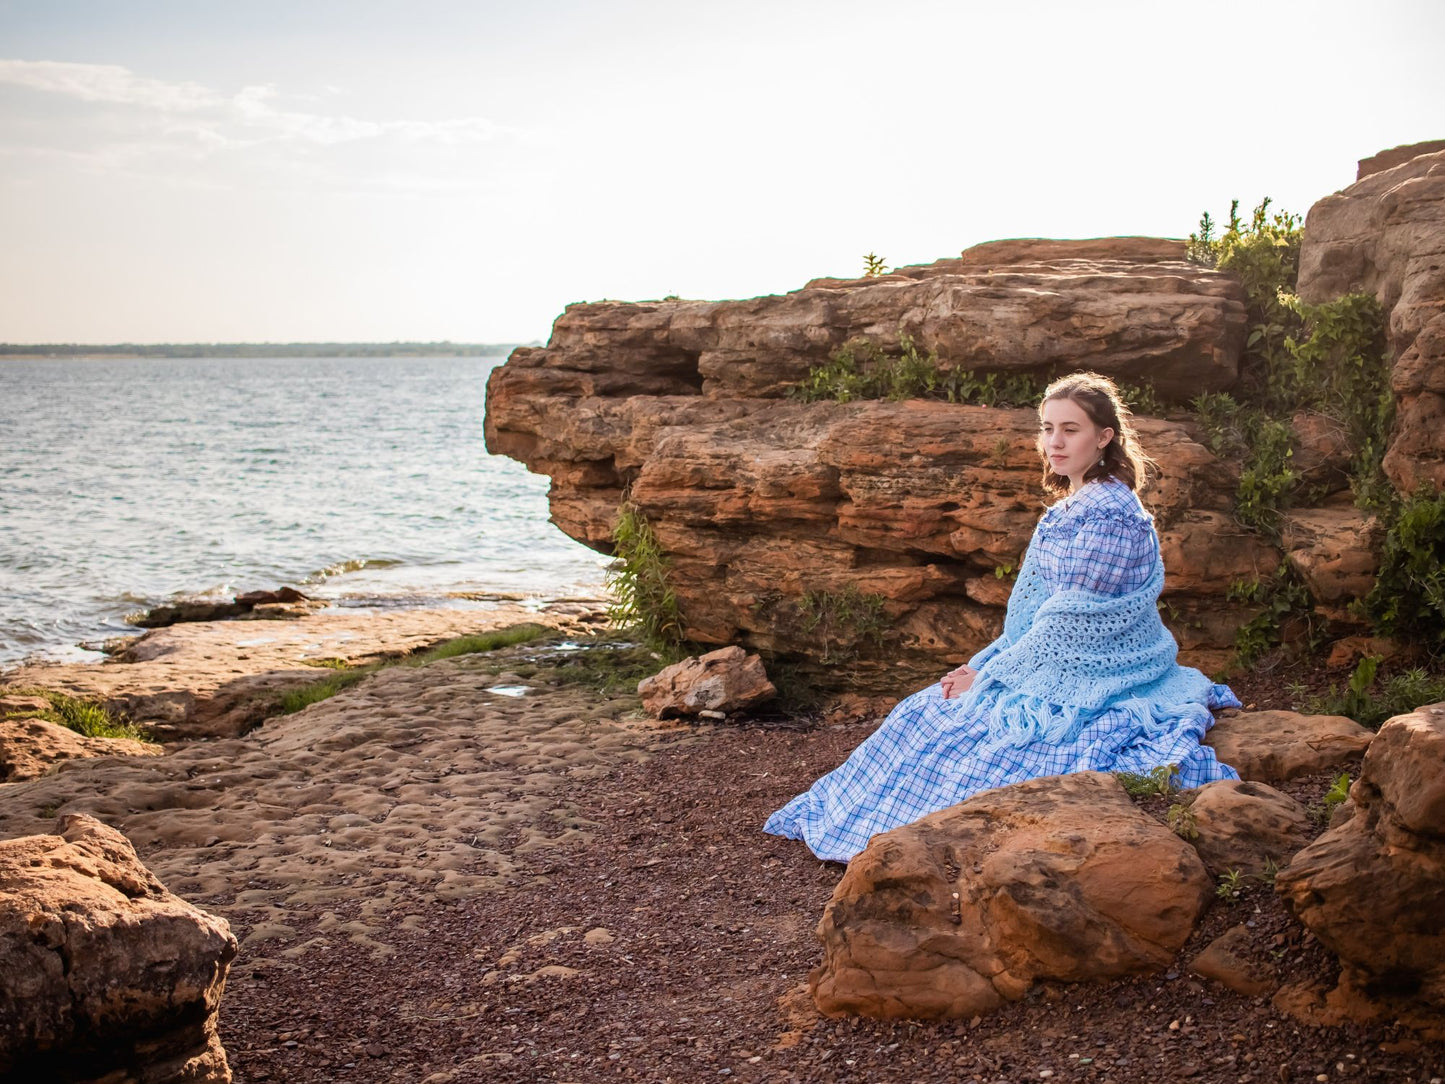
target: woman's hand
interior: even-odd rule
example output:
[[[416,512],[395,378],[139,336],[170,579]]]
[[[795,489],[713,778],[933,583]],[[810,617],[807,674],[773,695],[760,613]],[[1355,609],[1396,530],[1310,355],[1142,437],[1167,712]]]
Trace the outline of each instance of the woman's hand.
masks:
[[[945,699],[957,697],[968,690],[972,685],[977,675],[978,671],[964,664],[945,675],[940,682]]]

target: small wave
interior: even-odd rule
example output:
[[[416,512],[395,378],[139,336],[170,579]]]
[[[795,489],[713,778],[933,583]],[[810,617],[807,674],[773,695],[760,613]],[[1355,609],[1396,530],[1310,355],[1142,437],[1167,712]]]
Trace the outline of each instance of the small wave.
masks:
[[[301,582],[306,583],[321,583],[332,577],[348,573],[371,569],[380,569],[400,566],[403,562],[398,559],[370,559],[350,559],[334,563],[306,575]]]

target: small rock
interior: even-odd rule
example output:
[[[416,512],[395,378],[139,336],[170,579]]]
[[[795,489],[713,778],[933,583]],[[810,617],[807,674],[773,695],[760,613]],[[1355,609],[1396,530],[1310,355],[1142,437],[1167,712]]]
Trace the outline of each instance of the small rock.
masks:
[[[760,656],[747,654],[741,647],[731,646],[677,663],[640,682],[637,688],[645,710],[657,718],[746,710],[776,697],[777,689],[769,681]]]

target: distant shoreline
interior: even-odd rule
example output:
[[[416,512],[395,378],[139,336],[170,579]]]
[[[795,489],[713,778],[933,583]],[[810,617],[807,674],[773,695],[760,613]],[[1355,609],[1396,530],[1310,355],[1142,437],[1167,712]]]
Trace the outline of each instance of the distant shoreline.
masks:
[[[541,343],[459,343],[442,341],[438,342],[342,343],[227,343],[99,344],[0,344],[0,360],[206,358],[380,357],[473,357],[506,356],[519,346],[535,346]]]

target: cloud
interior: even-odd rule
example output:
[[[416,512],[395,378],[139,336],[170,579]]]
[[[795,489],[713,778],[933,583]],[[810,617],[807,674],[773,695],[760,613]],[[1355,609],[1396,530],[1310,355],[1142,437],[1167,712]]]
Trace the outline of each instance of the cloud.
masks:
[[[284,108],[279,103],[283,95],[271,85],[245,86],[231,96],[192,82],[173,83],[144,77],[118,65],[0,59],[0,86],[8,85],[89,103],[134,107],[162,123],[161,132],[187,137],[192,146],[221,150],[267,142],[294,142],[326,146],[392,139],[449,146],[484,143],[512,131],[483,117],[377,121],[350,116]]]

